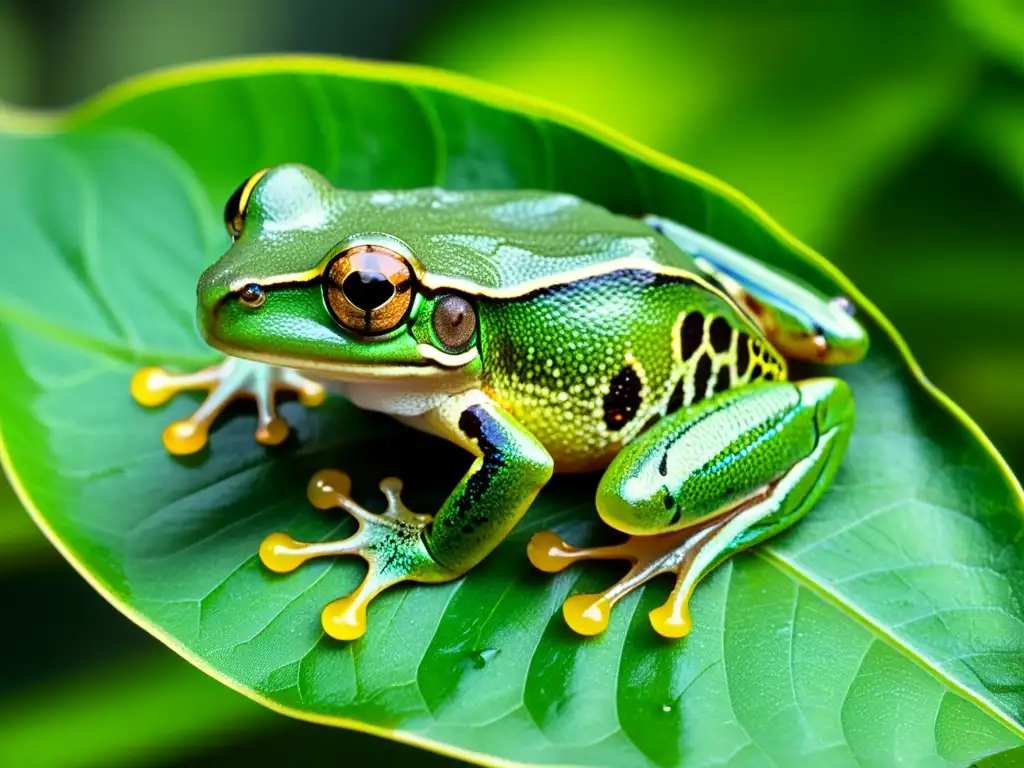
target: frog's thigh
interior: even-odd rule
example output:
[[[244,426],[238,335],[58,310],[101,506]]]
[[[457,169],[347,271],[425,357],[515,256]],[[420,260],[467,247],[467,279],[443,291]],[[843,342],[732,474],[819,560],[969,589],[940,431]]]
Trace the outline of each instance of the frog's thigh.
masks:
[[[601,594],[570,596],[562,609],[569,626],[581,634],[597,634],[605,629],[613,604],[660,573],[674,573],[677,582],[667,603],[649,614],[654,630],[667,637],[682,637],[691,627],[687,603],[697,582],[727,557],[773,535],[793,524],[815,504],[833,477],[847,445],[853,421],[853,406],[849,388],[839,379],[818,379],[794,384],[770,384],[784,404],[786,387],[798,400],[775,419],[765,410],[760,420],[751,420],[752,405],[770,405],[766,387],[731,393],[725,408],[701,410],[702,422],[683,415],[680,423],[661,425],[617,457],[602,480],[597,499],[606,520],[616,525],[608,507],[621,519],[647,521],[654,515],[655,501],[663,505],[673,492],[673,506],[711,510],[693,525],[654,535],[635,535],[617,546],[585,549],[572,548],[552,533],[537,534],[529,545],[530,560],[540,569],[554,573],[575,561],[591,559],[624,559],[632,566],[625,578]],[[722,436],[720,444],[681,446],[679,440],[713,440],[717,419],[722,427],[748,421],[749,427]],[[661,475],[667,464],[674,470],[675,478]],[[712,480],[707,469],[713,465],[719,467]],[[640,513],[631,517],[626,510],[633,505]],[[770,434],[764,429],[765,424],[775,424]]]
[[[464,574],[495,548],[519,520],[552,473],[553,461],[538,441],[512,417],[477,390],[452,397],[420,419],[415,425],[447,438],[476,455],[472,465],[435,516],[416,514],[405,507],[400,498],[402,486],[398,478],[387,478],[380,483],[389,505],[386,512],[378,515],[363,508],[350,497],[350,478],[335,469],[318,472],[310,482],[309,497],[318,508],[340,507],[358,520],[359,526],[355,534],[345,540],[310,543],[296,541],[283,532],[266,537],[260,549],[260,558],[271,571],[288,573],[312,558],[357,554],[369,564],[366,575],[354,592],[327,605],[322,612],[323,629],[334,638],[352,640],[365,633],[367,604],[379,593],[400,581],[445,582]]]

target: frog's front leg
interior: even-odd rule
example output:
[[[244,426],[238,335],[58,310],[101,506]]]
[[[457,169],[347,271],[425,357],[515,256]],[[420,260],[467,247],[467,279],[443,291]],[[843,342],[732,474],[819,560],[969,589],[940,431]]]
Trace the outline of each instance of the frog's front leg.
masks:
[[[320,616],[326,633],[340,640],[358,639],[366,630],[366,605],[384,589],[402,581],[445,582],[461,576],[488,555],[514,527],[553,472],[553,461],[544,448],[524,427],[482,393],[476,390],[452,397],[424,416],[424,426],[473,452],[477,458],[435,517],[414,514],[400,500],[401,482],[395,478],[387,478],[379,484],[389,503],[385,514],[370,513],[350,498],[350,480],[343,473],[330,469],[316,474],[309,485],[309,498],[319,509],[342,508],[358,520],[357,532],[341,542],[299,543],[283,533],[271,534],[260,547],[260,556],[265,566],[278,573],[290,572],[312,557],[359,554],[369,565],[365,578],[353,593],[327,605]]]
[[[256,439],[264,445],[277,445],[287,438],[290,425],[276,413],[276,395],[283,390],[296,393],[303,404],[311,407],[320,404],[326,397],[324,386],[306,378],[294,370],[228,356],[224,361],[192,373],[172,374],[161,368],[151,367],[140,370],[132,377],[130,388],[133,398],[143,406],[152,407],[162,405],[181,391],[206,390],[209,394],[197,410],[188,418],[171,423],[163,432],[163,444],[170,453],[180,455],[195,453],[206,445],[210,426],[227,405],[237,398],[249,398],[255,401],[258,417]]]
[[[658,574],[673,573],[677,581],[668,601],[649,615],[654,629],[665,637],[682,637],[691,630],[688,601],[698,581],[726,558],[791,526],[812,507],[828,486],[843,455],[852,427],[854,408],[849,387],[840,379],[816,379],[795,383],[762,384],[726,392],[691,409],[676,412],[626,447],[609,467],[598,488],[597,505],[602,518],[612,526],[633,535],[622,545],[577,550],[549,531],[534,535],[528,547],[529,558],[541,571],[558,572],[577,560],[622,558],[633,565],[625,578],[601,594],[571,596],[562,607],[567,624],[580,634],[593,635],[605,630],[613,604]]]

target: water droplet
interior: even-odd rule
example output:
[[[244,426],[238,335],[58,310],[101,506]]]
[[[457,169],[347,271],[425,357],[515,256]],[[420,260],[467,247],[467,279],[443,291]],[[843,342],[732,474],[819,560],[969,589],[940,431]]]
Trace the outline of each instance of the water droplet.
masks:
[[[672,705],[666,704],[661,707],[663,713],[670,713],[673,709]]]
[[[467,652],[465,659],[474,669],[482,669],[494,658],[500,653],[499,649],[483,649],[481,650],[475,650]]]

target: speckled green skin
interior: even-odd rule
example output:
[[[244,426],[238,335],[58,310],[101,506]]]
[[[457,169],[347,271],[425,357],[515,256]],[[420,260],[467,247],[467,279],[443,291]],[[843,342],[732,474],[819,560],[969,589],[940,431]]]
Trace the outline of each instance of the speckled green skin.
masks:
[[[537,291],[515,300],[479,301],[483,389],[538,437],[554,458],[558,472],[590,471],[607,465],[613,456],[654,420],[676,409],[713,395],[718,387],[742,385],[759,378],[784,379],[785,365],[756,328],[727,298],[687,279],[632,269],[611,271],[607,274]],[[683,325],[688,315],[699,323],[700,335],[688,338],[697,344],[683,345]],[[727,329],[717,350],[712,346],[709,330],[715,319]],[[739,346],[750,350],[738,368]],[[697,376],[703,365],[709,376]]]
[[[479,456],[422,536],[441,573],[456,577],[487,555],[517,522],[550,474],[608,468],[597,494],[598,511],[609,524],[633,534],[655,534],[696,524],[736,509],[750,494],[775,495],[759,516],[711,541],[715,561],[792,523],[828,485],[848,438],[854,412],[849,388],[836,379],[788,384],[784,355],[770,343],[760,325],[712,275],[701,271],[693,258],[642,221],[621,217],[571,196],[528,191],[452,192],[437,189],[363,193],[334,190],[321,176],[298,165],[275,168],[253,187],[241,236],[199,284],[199,321],[209,341],[232,355],[310,370],[346,382],[353,400],[399,416],[472,450]],[[351,242],[378,242],[403,252],[415,271],[416,297],[405,320],[390,333],[368,339],[339,326],[324,305],[323,266]],[[432,330],[431,317],[440,296],[459,293],[475,307],[478,327],[467,349],[448,350]],[[247,282],[263,286],[267,301],[255,311],[235,299]],[[799,309],[818,328],[815,316],[827,310],[813,303]],[[387,380],[389,396],[365,387]],[[758,287],[756,273],[746,283]]]

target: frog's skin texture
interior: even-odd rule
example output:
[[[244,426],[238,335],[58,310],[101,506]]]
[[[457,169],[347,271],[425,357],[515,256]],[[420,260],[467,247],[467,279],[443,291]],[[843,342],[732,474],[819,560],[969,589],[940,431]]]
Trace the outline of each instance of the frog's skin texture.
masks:
[[[866,352],[867,338],[844,300],[835,300],[669,220],[624,218],[572,196],[534,191],[343,191],[303,165],[285,165],[255,174],[229,199],[224,216],[234,244],[203,276],[198,287],[198,319],[206,340],[229,355],[224,364],[190,375],[145,368],[131,383],[137,401],[151,406],[186,388],[211,392],[193,416],[166,429],[163,442],[173,453],[192,453],[205,445],[210,424],[234,396],[252,397],[258,406],[260,442],[278,444],[288,427],[273,411],[276,391],[293,389],[307,405],[324,398],[323,383],[363,408],[381,411],[463,447],[475,457],[464,477],[435,515],[416,514],[401,504],[401,481],[388,477],[379,484],[389,503],[385,514],[372,514],[350,499],[351,480],[339,470],[322,470],[309,483],[308,496],[318,508],[340,507],[359,521],[357,533],[345,541],[304,543],[277,532],[265,539],[259,553],[267,568],[285,574],[314,556],[359,555],[369,563],[366,579],[356,591],[324,608],[322,625],[336,639],[354,639],[365,632],[367,603],[382,590],[400,581],[441,582],[459,577],[483,559],[512,530],[553,473],[604,470],[596,495],[597,514],[630,538],[611,548],[575,549],[550,532],[534,535],[526,553],[535,566],[551,573],[583,559],[623,559],[632,564],[627,577],[600,595],[574,595],[564,604],[565,619],[581,635],[602,632],[614,603],[658,573],[673,572],[678,579],[668,603],[651,613],[652,626],[662,635],[679,638],[691,629],[687,602],[698,580],[728,556],[786,529],[810,509],[829,485],[848,443],[855,413],[850,388],[838,378],[788,382],[787,359],[853,363]]]

